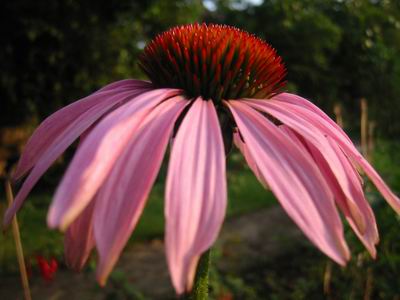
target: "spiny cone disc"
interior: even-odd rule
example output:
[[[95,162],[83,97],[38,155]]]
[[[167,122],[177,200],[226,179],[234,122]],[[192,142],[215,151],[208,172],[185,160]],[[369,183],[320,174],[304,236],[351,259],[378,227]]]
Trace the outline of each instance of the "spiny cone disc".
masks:
[[[254,98],[268,98],[277,93],[284,84],[283,80],[286,70],[280,57],[272,47],[262,40],[246,32],[230,26],[220,25],[192,24],[173,28],[159,35],[147,45],[140,59],[139,65],[156,87],[178,88],[183,90],[189,98],[201,96],[205,99],[210,99],[217,102],[223,99]]]

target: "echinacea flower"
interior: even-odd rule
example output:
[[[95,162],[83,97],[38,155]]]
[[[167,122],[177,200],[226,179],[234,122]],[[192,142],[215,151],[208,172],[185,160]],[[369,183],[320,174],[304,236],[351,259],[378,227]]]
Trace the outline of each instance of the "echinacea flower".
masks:
[[[113,268],[137,223],[161,165],[166,150],[170,142],[171,148],[165,194],[165,212],[166,224],[165,239],[168,264],[174,286],[178,294],[190,289],[200,255],[214,243],[224,219],[227,199],[225,166],[225,156],[233,142],[243,154],[249,166],[262,184],[272,191],[284,209],[312,243],[339,264],[344,265],[350,257],[338,208],[374,258],[378,234],[374,215],[364,195],[359,169],[364,171],[391,206],[400,214],[400,201],[366,160],[361,156],[343,130],[318,108],[309,101],[296,95],[282,92],[286,70],[275,50],[265,42],[245,32],[229,26],[197,24],[177,27],[159,35],[146,46],[139,64],[151,81],[124,80],[113,83],[51,115],[38,128],[27,143],[14,175],[15,180],[27,175],[13,205],[6,213],[5,224],[9,222],[40,177],[61,154],[80,136],[80,144],[57,190],[48,215],[48,226],[66,230],[65,241],[67,263],[76,269],[81,269],[94,246],[100,256],[97,271],[98,281],[103,284]]]

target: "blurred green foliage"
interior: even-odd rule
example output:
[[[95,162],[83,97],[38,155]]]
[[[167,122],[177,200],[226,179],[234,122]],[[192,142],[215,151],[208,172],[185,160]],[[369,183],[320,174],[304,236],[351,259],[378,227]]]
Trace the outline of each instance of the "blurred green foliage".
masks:
[[[162,31],[174,25],[202,21],[230,24],[249,31],[265,39],[273,45],[283,57],[288,69],[289,89],[314,100],[330,113],[334,102],[342,102],[351,119],[357,119],[360,98],[365,97],[369,100],[372,116],[377,122],[381,134],[392,136],[400,135],[400,119],[398,115],[400,104],[400,2],[395,0],[267,0],[263,1],[245,0],[151,0],[147,1],[109,0],[90,1],[66,0],[55,1],[47,0],[30,1],[24,0],[3,1],[0,5],[2,44],[0,48],[0,97],[1,101],[0,126],[19,124],[28,120],[41,120],[61,106],[84,96],[108,82],[129,77],[144,78],[137,66],[137,58],[146,42]]]
[[[300,94],[312,99],[326,111],[331,113],[334,102],[341,102],[349,115],[347,119],[358,119],[360,98],[364,97],[369,101],[371,115],[377,121],[380,134],[393,137],[400,134],[400,59],[400,2],[395,0],[286,0],[282,1],[266,0],[260,5],[244,5],[248,1],[232,0],[219,1],[215,13],[208,15],[205,20],[233,25],[247,30],[265,39],[273,45],[286,63],[288,70],[288,79],[291,84],[291,88]]]
[[[2,39],[0,50],[0,93],[1,105],[0,126],[20,124],[22,122],[36,117],[40,120],[61,106],[84,96],[108,82],[130,77],[141,77],[136,63],[137,57],[147,41],[157,33],[178,23],[189,23],[198,20],[203,8],[198,0],[172,1],[153,0],[145,1],[109,0],[90,1],[66,0],[59,1],[45,0],[32,1],[16,0],[14,1],[2,1],[0,5],[0,28]]]

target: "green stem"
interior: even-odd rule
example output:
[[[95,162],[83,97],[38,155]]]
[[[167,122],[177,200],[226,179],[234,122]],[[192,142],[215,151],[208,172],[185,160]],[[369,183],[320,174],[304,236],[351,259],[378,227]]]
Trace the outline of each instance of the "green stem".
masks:
[[[210,264],[211,248],[205,252],[201,255],[197,268],[193,288],[191,292],[184,298],[190,300],[208,300],[208,292],[209,270]]]

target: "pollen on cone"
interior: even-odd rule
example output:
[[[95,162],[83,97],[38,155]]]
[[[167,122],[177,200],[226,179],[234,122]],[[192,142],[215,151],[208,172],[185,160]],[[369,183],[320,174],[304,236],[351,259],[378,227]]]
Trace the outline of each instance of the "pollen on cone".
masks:
[[[283,79],[286,71],[281,59],[270,45],[255,36],[231,26],[221,25],[192,24],[173,28],[157,36],[145,49],[141,57],[139,65],[149,77],[154,85],[158,87],[182,88],[189,97],[195,97],[200,96],[204,99],[210,99],[217,101],[224,99],[253,98],[268,98],[276,94],[285,83]]]

